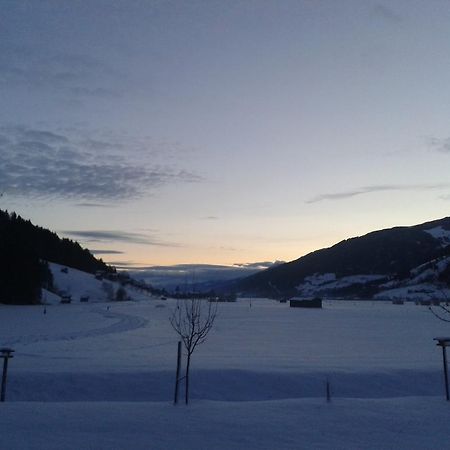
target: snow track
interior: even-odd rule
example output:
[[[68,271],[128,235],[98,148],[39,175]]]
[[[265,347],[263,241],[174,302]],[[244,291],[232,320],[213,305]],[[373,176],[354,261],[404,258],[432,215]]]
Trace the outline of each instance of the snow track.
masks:
[[[106,319],[117,319],[117,322],[105,327],[79,331],[57,334],[48,334],[26,335],[4,341],[2,341],[2,346],[9,346],[33,344],[41,342],[47,342],[70,341],[107,335],[127,332],[144,327],[148,324],[148,320],[142,317],[116,312],[109,310],[106,311],[97,307],[90,311],[100,315]]]

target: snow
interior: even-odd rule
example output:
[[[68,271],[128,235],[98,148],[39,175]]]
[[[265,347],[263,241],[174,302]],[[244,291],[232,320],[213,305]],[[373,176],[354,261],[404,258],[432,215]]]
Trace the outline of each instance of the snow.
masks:
[[[440,241],[441,245],[445,247],[450,244],[450,230],[445,229],[441,226],[439,226],[424,231],[429,234],[434,238]]]
[[[409,283],[405,286],[385,290],[375,295],[374,294],[374,299],[392,299],[390,300],[399,299],[409,301],[438,300],[448,302],[450,299],[450,289],[434,284],[425,282],[416,284]]]
[[[55,289],[61,293],[67,294],[71,296],[73,302],[79,302],[81,297],[89,297],[89,302],[104,302],[110,300],[109,296],[114,298],[115,294],[121,285],[118,281],[103,280],[99,280],[93,275],[76,269],[50,262],[49,267],[53,276],[53,281]],[[61,297],[44,290],[43,297],[43,302],[54,304],[60,302]],[[130,294],[133,299],[145,299],[146,295],[130,286],[126,286],[125,289]]]
[[[320,295],[320,294],[354,285],[370,283],[376,281],[380,281],[386,279],[386,275],[374,274],[362,274],[347,276],[339,278],[338,279],[334,273],[330,273],[318,274],[318,273],[311,276],[305,277],[303,283],[297,286],[297,290],[299,290],[303,296],[309,296]]]
[[[333,281],[336,280],[336,275],[333,273],[329,273],[319,274],[317,273],[313,275],[305,277],[304,280],[304,284],[309,284],[315,286],[319,286]]]
[[[420,273],[415,277],[408,281],[408,284],[414,285],[429,281],[432,281],[436,279],[436,275],[437,275],[436,271],[431,268],[428,268]]]
[[[442,449],[447,445],[450,410],[444,398],[441,353],[433,340],[435,336],[450,335],[450,325],[437,319],[424,307],[408,304],[400,306],[386,302],[324,301],[324,309],[307,310],[265,299],[240,299],[235,303],[220,303],[216,322],[206,342],[195,351],[192,362],[192,401],[190,405],[172,406],[177,337],[167,321],[176,301],[140,298],[132,302],[101,302],[97,296],[95,303],[50,304],[45,306],[0,306],[0,346],[11,346],[17,351],[9,366],[6,401],[0,409],[0,422],[5,432],[0,433],[0,449],[97,449],[296,449],[300,448],[335,449]],[[74,295],[103,293],[94,277],[71,270],[57,276]],[[331,384],[332,400],[326,403],[325,386],[327,381]]]
[[[435,300],[450,301],[450,290],[441,282],[439,282],[440,275],[448,266],[450,262],[450,257],[442,257],[425,263],[413,268],[410,272],[410,277],[404,280],[392,280],[382,284],[378,287],[382,290],[374,296],[374,299],[399,299],[407,301],[415,301],[437,299]]]
[[[329,405],[318,399],[295,399],[283,401],[243,402],[219,402],[203,401],[195,403],[188,408],[171,406],[167,403],[113,403],[109,402],[55,403],[5,403],[0,410],[2,425],[9,432],[0,434],[0,447],[10,450],[38,449],[55,450],[77,450],[84,449],[107,450],[127,449],[140,450],[194,449],[223,450],[275,450],[314,449],[354,450],[405,449],[448,449],[448,426],[450,415],[448,404],[437,398],[410,397],[402,399],[387,399],[375,400],[345,399],[333,400]]]
[[[436,267],[439,273],[443,272],[447,268],[450,263],[450,257],[446,257],[436,262]]]

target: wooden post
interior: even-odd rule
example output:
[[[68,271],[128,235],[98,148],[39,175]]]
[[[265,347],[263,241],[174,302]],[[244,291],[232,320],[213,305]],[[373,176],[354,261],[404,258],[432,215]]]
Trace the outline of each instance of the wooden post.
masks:
[[[175,384],[174,401],[175,406],[178,402],[178,396],[179,386],[180,376],[181,356],[181,341],[178,341],[177,356],[176,380]]]
[[[2,379],[0,397],[0,402],[4,402],[5,400],[6,387],[7,373],[8,363],[8,359],[13,357],[12,352],[14,352],[14,350],[7,348],[4,348],[0,349],[1,354],[0,357],[4,358],[3,368]]]
[[[441,338],[434,338],[435,341],[437,341],[437,346],[441,346],[442,348],[443,361],[445,386],[446,398],[447,401],[450,401],[449,385],[448,376],[448,370],[446,352],[446,347],[450,345],[450,337],[443,337]]]
[[[326,395],[327,403],[330,403],[331,401],[331,392],[330,383],[328,379],[327,378],[326,385]]]
[[[185,377],[185,404],[187,405],[189,401],[189,377],[190,363],[191,353],[188,352],[187,356],[186,371],[184,379]]]
[[[448,376],[448,371],[446,353],[446,345],[442,345],[443,356],[444,374],[445,382],[446,400],[449,401],[450,399],[449,393]]]

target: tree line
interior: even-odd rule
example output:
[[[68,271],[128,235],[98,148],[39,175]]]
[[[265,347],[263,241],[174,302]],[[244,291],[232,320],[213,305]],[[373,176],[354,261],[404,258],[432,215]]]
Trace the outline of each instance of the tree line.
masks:
[[[115,272],[115,268],[107,265],[101,260],[95,258],[87,249],[83,249],[77,242],[65,238],[61,239],[56,233],[33,224],[29,220],[25,220],[15,213],[0,210],[0,303],[13,304],[30,304],[39,303],[41,298],[41,287],[52,288],[53,279],[47,261],[69,266],[90,273],[95,273],[96,271]]]

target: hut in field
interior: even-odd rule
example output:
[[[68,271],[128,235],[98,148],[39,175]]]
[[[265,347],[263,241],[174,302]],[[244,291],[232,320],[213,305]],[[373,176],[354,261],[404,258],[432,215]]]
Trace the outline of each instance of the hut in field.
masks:
[[[322,299],[317,297],[311,299],[307,299],[295,297],[294,297],[289,300],[290,307],[293,308],[322,308]]]

